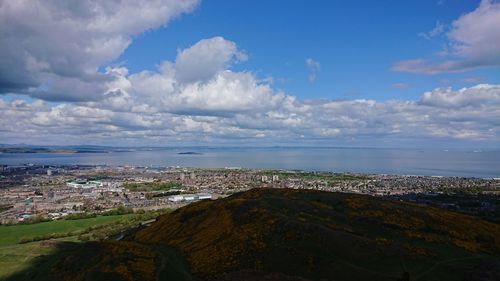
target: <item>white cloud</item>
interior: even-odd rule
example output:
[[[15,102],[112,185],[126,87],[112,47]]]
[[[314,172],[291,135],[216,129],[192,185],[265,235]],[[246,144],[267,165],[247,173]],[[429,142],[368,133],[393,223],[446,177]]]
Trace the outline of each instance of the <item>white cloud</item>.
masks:
[[[221,37],[214,37],[209,39],[205,39],[186,49],[179,51],[175,62],[176,75],[179,82],[184,83],[203,81],[207,81],[220,71],[225,69],[233,62],[243,61],[247,59],[247,55],[243,52],[238,50],[236,44]]]
[[[500,106],[500,86],[496,85],[480,84],[473,87],[465,88],[455,91],[450,88],[438,88],[432,91],[423,94],[420,100],[420,104],[439,107],[458,108],[470,107],[471,106],[477,109],[486,106]]]
[[[435,27],[431,30],[428,32],[422,32],[417,35],[421,37],[422,37],[428,40],[430,40],[435,37],[443,33],[445,29],[445,25],[437,21]]]
[[[480,61],[492,60],[490,64],[500,64],[500,2],[494,2],[491,0],[482,0],[478,8],[472,12],[464,15],[452,23],[452,28],[448,35],[453,45],[452,47],[455,54],[459,55]]]
[[[119,57],[132,41],[133,37],[145,31],[166,25],[171,19],[185,12],[191,11],[197,4],[197,0],[178,1],[174,0],[109,1],[53,0],[46,1],[32,0],[6,1],[0,0],[0,7],[0,93],[21,93],[51,100],[92,100],[99,99],[106,89],[106,83],[114,77],[97,71],[99,67],[104,66]]]
[[[279,105],[285,97],[284,94],[276,93],[266,84],[258,84],[252,74],[244,72],[236,73],[229,71],[224,71],[219,73],[211,81],[205,84],[197,83],[186,86],[179,92],[167,97],[167,104],[171,104],[170,109],[172,111],[178,110],[197,111],[203,111],[215,113],[255,111],[269,110]]]
[[[309,74],[308,79],[310,83],[315,82],[317,77],[317,73],[320,69],[320,63],[316,61],[311,58],[307,58],[305,61],[307,67],[309,71]]]
[[[435,59],[414,59],[397,62],[391,69],[395,71],[428,74],[434,74],[446,72],[459,72],[482,67],[500,66],[500,2],[489,0],[482,0],[479,6],[473,11],[463,15],[451,23],[451,27],[447,34],[449,48],[440,53],[445,55]],[[442,30],[437,25],[435,34],[439,34]],[[434,33],[424,34],[429,38]]]
[[[28,137],[32,142],[43,141],[57,143],[64,140],[80,143],[84,141],[99,143],[112,140],[127,144],[136,142],[142,144],[161,142],[163,144],[182,141],[205,142],[223,142],[229,140],[253,139],[255,141],[284,141],[289,142],[315,140],[335,141],[347,143],[351,143],[351,139],[367,138],[371,141],[384,140],[413,139],[417,140],[452,139],[467,141],[485,140],[494,143],[500,141],[500,85],[481,84],[472,87],[455,90],[450,88],[439,88],[423,94],[418,101],[394,100],[379,102],[373,100],[317,101],[298,101],[292,96],[285,96],[275,101],[267,101],[270,106],[247,110],[234,111],[232,115],[201,115],[196,110],[181,112],[170,110],[160,110],[158,105],[136,98],[132,107],[148,110],[122,110],[105,104],[95,103],[63,104],[55,105],[38,100],[31,102],[15,100],[9,102],[0,100],[0,129],[3,141],[24,140]],[[247,108],[247,103],[219,102],[211,103],[204,99],[198,109],[209,108],[226,109]],[[206,99],[220,99],[217,95]]]
[[[156,72],[146,71],[131,75],[127,78],[131,85],[130,90],[136,94],[137,98],[157,107],[159,111],[175,112],[179,114],[202,115],[231,115],[248,111],[259,111],[269,110],[278,106],[286,98],[284,94],[274,91],[268,83],[259,80],[250,72],[234,72],[229,69],[233,60],[241,61],[247,57],[243,52],[239,51],[235,43],[219,37],[202,40],[190,47],[179,51],[175,62],[164,61]]]

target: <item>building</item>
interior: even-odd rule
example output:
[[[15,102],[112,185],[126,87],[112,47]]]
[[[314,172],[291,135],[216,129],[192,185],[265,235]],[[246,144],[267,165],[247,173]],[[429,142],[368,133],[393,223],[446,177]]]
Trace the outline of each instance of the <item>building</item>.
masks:
[[[180,202],[184,201],[184,196],[180,195],[173,195],[175,196],[170,196],[168,199],[169,201],[174,202]]]
[[[182,195],[174,195],[169,197],[168,200],[172,202],[180,202],[187,201],[189,202],[201,200],[212,199],[212,195],[210,194],[186,194]]]
[[[198,196],[195,194],[186,194],[188,195],[184,195],[184,200],[187,201],[194,201],[198,199]]]
[[[198,197],[199,201],[200,200],[212,199],[212,195],[210,194],[199,194]]]
[[[89,189],[93,188],[102,187],[103,185],[104,184],[100,181],[91,181],[81,180],[79,181],[72,181],[67,183],[67,185],[68,187],[85,189]]]

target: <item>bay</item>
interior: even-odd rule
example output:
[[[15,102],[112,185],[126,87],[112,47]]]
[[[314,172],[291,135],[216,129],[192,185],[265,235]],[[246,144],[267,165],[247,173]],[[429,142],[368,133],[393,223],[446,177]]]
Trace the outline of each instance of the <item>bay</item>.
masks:
[[[385,174],[444,176],[475,177],[485,178],[500,177],[500,151],[496,150],[488,151],[466,151],[454,150],[363,148],[335,148],[283,147],[251,148],[247,147],[229,148],[190,147],[188,148],[165,148],[143,149],[116,152],[112,151],[105,153],[4,153],[0,154],[0,164],[9,165],[18,165],[27,163],[49,165],[119,165],[142,166],[174,166],[204,168],[217,168],[232,167],[272,169],[343,172]]]

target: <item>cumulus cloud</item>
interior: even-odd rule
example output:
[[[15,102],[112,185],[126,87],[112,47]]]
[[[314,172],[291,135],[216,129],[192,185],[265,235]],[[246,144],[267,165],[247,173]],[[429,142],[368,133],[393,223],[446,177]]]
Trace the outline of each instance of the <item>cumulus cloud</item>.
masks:
[[[22,93],[49,100],[98,100],[107,88],[107,83],[113,80],[113,76],[106,73],[98,72],[99,68],[113,61],[129,46],[133,37],[145,31],[166,25],[171,19],[194,8],[197,4],[197,0],[175,1],[177,0],[112,1],[48,0],[50,1],[24,0],[14,1],[0,0],[0,83],[0,93]]]
[[[477,109],[484,106],[486,107],[492,105],[499,105],[500,97],[500,87],[497,85],[480,84],[473,87],[460,89],[456,91],[451,88],[438,88],[423,94],[419,102],[423,105],[448,108],[457,108],[474,107]]]
[[[43,140],[55,142],[66,140],[81,143],[83,139],[96,143],[112,139],[127,143],[145,143],[186,141],[207,142],[234,140],[276,141],[311,140],[345,141],[349,143],[352,138],[367,138],[371,140],[410,139],[443,139],[500,141],[500,85],[481,84],[472,87],[460,89],[438,88],[422,94],[418,101],[399,100],[390,100],[382,102],[371,100],[344,100],[300,101],[291,96],[285,95],[271,106],[253,110],[235,112],[231,115],[209,115],[196,112],[175,112],[164,110],[158,104],[148,104],[143,100],[135,99],[130,110],[123,110],[100,103],[59,104],[55,105],[38,100],[28,102],[20,100],[6,101],[0,100],[0,129],[3,141],[20,140],[29,135],[32,142]],[[234,106],[246,108],[246,104],[242,103]]]
[[[136,95],[137,99],[149,104],[155,105],[158,110],[187,115],[214,115],[227,116],[250,111],[263,111],[275,108],[287,97],[282,93],[275,92],[268,83],[257,79],[251,72],[235,72],[230,69],[232,64],[246,59],[246,55],[238,49],[235,43],[220,37],[216,37],[202,40],[190,47],[179,51],[174,62],[163,61],[157,71],[143,71],[124,78],[131,84],[127,91]]]
[[[189,48],[179,51],[175,63],[176,75],[179,82],[186,83],[200,81],[206,81],[214,76],[218,72],[225,69],[233,62],[243,61],[247,59],[247,55],[243,52],[238,50],[236,44],[221,37],[214,37],[212,38],[202,40]]]
[[[305,63],[309,71],[308,79],[311,83],[315,82],[317,77],[317,73],[320,69],[320,63],[316,61],[311,58],[307,58],[305,61]]]
[[[495,2],[491,0],[482,0],[478,8],[472,12],[464,15],[452,23],[452,28],[448,35],[452,42],[453,46],[453,50],[456,54],[481,60],[486,59],[493,59],[495,64],[500,63],[500,32],[498,32],[500,27],[500,2]]]
[[[440,53],[444,56],[432,59],[414,59],[397,62],[391,69],[394,71],[427,74],[434,74],[446,72],[459,72],[482,67],[496,66],[500,66],[500,31],[500,2],[489,0],[482,0],[477,8],[472,12],[462,15],[458,19],[451,23],[451,28],[446,34],[448,41],[448,48]],[[435,34],[439,34],[443,28],[437,25],[435,29],[429,33],[424,33],[425,37],[431,37]]]

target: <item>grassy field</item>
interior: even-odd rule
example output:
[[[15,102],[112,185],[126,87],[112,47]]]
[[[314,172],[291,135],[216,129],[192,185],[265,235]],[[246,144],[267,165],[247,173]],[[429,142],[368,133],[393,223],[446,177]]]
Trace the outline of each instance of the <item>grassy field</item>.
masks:
[[[167,191],[174,188],[181,188],[182,186],[181,184],[174,182],[137,182],[139,183],[133,182],[127,182],[129,183],[124,183],[123,187],[131,191],[136,191],[134,192],[143,191]]]
[[[16,244],[5,246],[0,247],[0,280],[3,280],[11,274],[22,270],[28,267],[31,263],[34,258],[42,255],[46,255],[52,253],[53,248],[49,246],[44,246],[44,242],[32,242],[34,243],[20,244]]]
[[[52,233],[63,233],[80,231],[85,229],[88,227],[107,223],[115,221],[123,217],[124,216],[118,215],[116,216],[100,216],[93,218],[74,220],[62,220],[23,225],[23,224],[7,226],[0,226],[0,250],[1,252],[1,247],[10,245],[17,244],[21,238],[26,237],[24,238],[48,235]]]
[[[132,215],[128,214],[129,215],[101,216],[92,218],[76,220],[63,220],[24,225],[0,226],[0,280],[2,280],[11,274],[22,270],[29,266],[32,260],[36,257],[43,255],[50,254],[54,248],[51,243],[44,241],[21,244],[18,243],[21,238],[28,238],[49,235],[53,233],[60,234],[60,233],[77,232],[82,231],[89,227],[93,227],[111,223]],[[76,236],[57,239],[59,241],[76,241]]]

